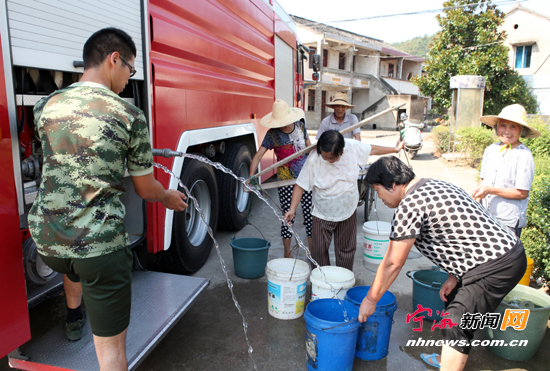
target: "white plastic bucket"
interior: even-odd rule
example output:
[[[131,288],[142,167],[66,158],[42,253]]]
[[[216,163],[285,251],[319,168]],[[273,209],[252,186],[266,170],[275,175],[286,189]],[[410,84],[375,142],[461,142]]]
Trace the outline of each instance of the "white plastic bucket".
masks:
[[[380,221],[371,221],[363,223],[364,241],[364,245],[363,258],[364,262],[374,264],[380,264],[387,250],[389,242],[389,237],[391,229],[391,223]]]
[[[337,298],[344,300],[348,290],[354,286],[355,282],[355,278],[353,272],[345,268],[334,266],[321,266],[322,272],[317,267],[311,272],[310,279],[312,286],[311,302],[312,301],[323,298]],[[331,289],[330,284],[337,293],[336,297]],[[322,273],[324,273],[326,280],[323,278]]]
[[[289,320],[299,318],[304,313],[307,280],[310,272],[309,265],[302,261],[295,259],[283,258],[271,260],[267,264],[266,271],[268,282],[268,311],[270,315],[278,319]]]

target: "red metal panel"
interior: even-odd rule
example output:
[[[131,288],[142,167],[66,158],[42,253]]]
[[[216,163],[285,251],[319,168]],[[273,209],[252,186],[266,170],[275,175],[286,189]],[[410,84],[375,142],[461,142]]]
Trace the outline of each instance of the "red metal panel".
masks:
[[[188,130],[254,122],[257,128],[259,141],[263,139],[266,129],[259,125],[259,119],[271,111],[274,95],[274,32],[273,13],[268,6],[257,0],[229,0],[193,1],[149,0],[149,6],[151,30],[151,62],[154,67],[153,94],[154,148],[175,148],[178,141],[184,131]],[[165,209],[157,204],[148,208],[148,241],[154,243],[153,251],[163,250],[163,241]],[[157,169],[154,174],[166,188],[170,177]],[[166,166],[171,167],[173,159],[157,159]],[[255,113],[257,120],[251,119]]]
[[[273,33],[273,20],[257,11],[250,13],[250,9],[257,9],[249,3],[243,5],[247,8],[239,8],[229,1],[194,1],[178,2],[163,0],[151,0],[150,11],[154,19],[159,18],[173,23],[183,29],[187,28],[195,32],[198,38],[216,40],[230,47],[239,47],[247,54],[255,55],[260,58],[269,59],[273,54],[270,40]],[[171,36],[176,39],[182,35],[175,34]],[[156,42],[156,35],[153,31],[153,42]],[[245,16],[248,20],[244,20],[240,16]],[[254,16],[258,17],[253,21],[251,20]],[[229,9],[223,5],[230,5]],[[155,50],[153,44],[151,50]],[[237,10],[237,14],[232,12]]]
[[[290,46],[295,50],[297,45],[296,40],[296,36],[293,31],[289,28],[287,24],[283,21],[276,15],[274,15],[275,21],[275,26],[274,30],[276,35],[278,35],[282,39]]]
[[[34,362],[15,359],[10,358],[9,363],[10,367],[15,368],[22,370],[33,371],[74,371],[69,369],[43,364],[35,363]]]
[[[0,296],[1,300],[0,309],[0,357],[4,356],[30,339],[30,330],[23,263],[21,238],[19,230],[20,228],[13,165],[12,150],[4,72],[1,39],[0,42],[0,186],[0,224],[2,228],[2,242],[0,246]]]
[[[271,19],[272,19],[274,13],[271,7],[261,0],[250,0],[250,2],[254,4],[259,10],[265,14]],[[273,2],[270,0],[270,5],[274,6],[273,5]],[[242,0],[240,1],[244,1],[246,0]]]

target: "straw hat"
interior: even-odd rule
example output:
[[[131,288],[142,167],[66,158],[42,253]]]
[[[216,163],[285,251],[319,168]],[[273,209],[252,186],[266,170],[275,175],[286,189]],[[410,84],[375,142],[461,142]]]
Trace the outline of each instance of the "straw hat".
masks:
[[[498,116],[491,115],[485,116],[480,117],[479,120],[489,126],[494,128],[498,123],[499,119],[503,119],[511,121],[520,125],[527,129],[527,133],[522,137],[527,138],[534,138],[539,137],[541,133],[537,130],[529,126],[527,122],[527,113],[524,107],[518,104],[514,104],[505,107]]]
[[[287,103],[284,100],[278,99],[273,104],[272,112],[263,117],[260,122],[261,125],[268,128],[278,128],[286,126],[291,124],[305,117],[304,111],[298,108],[289,107]]]
[[[350,107],[351,108],[356,106],[349,104],[347,94],[342,92],[337,92],[332,102],[326,103],[326,106],[330,106],[339,105]]]

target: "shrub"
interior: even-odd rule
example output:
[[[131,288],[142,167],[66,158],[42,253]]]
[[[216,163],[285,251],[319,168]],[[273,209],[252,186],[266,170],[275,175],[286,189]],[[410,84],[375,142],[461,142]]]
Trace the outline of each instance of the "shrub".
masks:
[[[448,152],[449,147],[449,143],[450,127],[448,126],[441,125],[432,129],[430,133],[430,138],[434,143],[439,153],[444,153]]]
[[[457,135],[459,139],[457,139],[456,150],[460,152],[464,151],[468,156],[466,157],[470,166],[474,167],[481,163],[485,149],[496,141],[496,137],[494,134],[493,130],[487,129],[483,127],[465,127],[467,128],[462,128],[457,131]]]
[[[550,282],[550,255],[547,237],[536,228],[527,227],[522,230],[521,240],[526,252],[526,255],[533,259],[534,263],[533,275],[534,279],[541,278],[546,282]]]
[[[550,131],[547,124],[538,116],[533,116],[528,118],[529,125],[535,128],[541,132],[541,135],[537,138],[520,138],[521,142],[525,144],[531,151],[534,157],[538,157],[542,156],[549,157],[550,155]]]
[[[550,175],[550,156],[541,156],[537,157],[534,157],[535,169],[535,178],[539,177],[538,176],[546,174],[546,175]]]
[[[524,245],[528,256],[534,260],[535,264],[535,269],[533,275],[536,278],[542,277],[546,282],[550,282],[550,177],[550,158],[535,158],[535,167],[537,174],[534,179],[531,187],[529,203],[527,209],[527,226],[522,233],[521,241]],[[545,163],[547,167],[542,167]]]

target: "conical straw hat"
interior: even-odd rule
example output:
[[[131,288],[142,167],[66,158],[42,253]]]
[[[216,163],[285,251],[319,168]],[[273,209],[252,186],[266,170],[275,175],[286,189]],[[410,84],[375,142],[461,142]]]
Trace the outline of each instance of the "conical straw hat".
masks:
[[[260,122],[261,125],[268,128],[278,128],[286,126],[302,119],[305,118],[304,111],[298,108],[289,107],[287,103],[284,100],[278,99],[273,104],[272,112],[263,117]]]
[[[332,102],[326,103],[326,106],[330,106],[339,105],[350,107],[351,108],[356,106],[349,104],[347,94],[342,92],[337,92]]]
[[[511,121],[520,125],[527,129],[527,133],[522,137],[527,138],[536,138],[541,134],[538,130],[531,127],[529,125],[527,122],[527,113],[524,107],[519,104],[514,104],[505,107],[498,116],[491,115],[485,116],[480,117],[479,120],[489,126],[494,128],[498,123],[499,119],[503,119]]]

